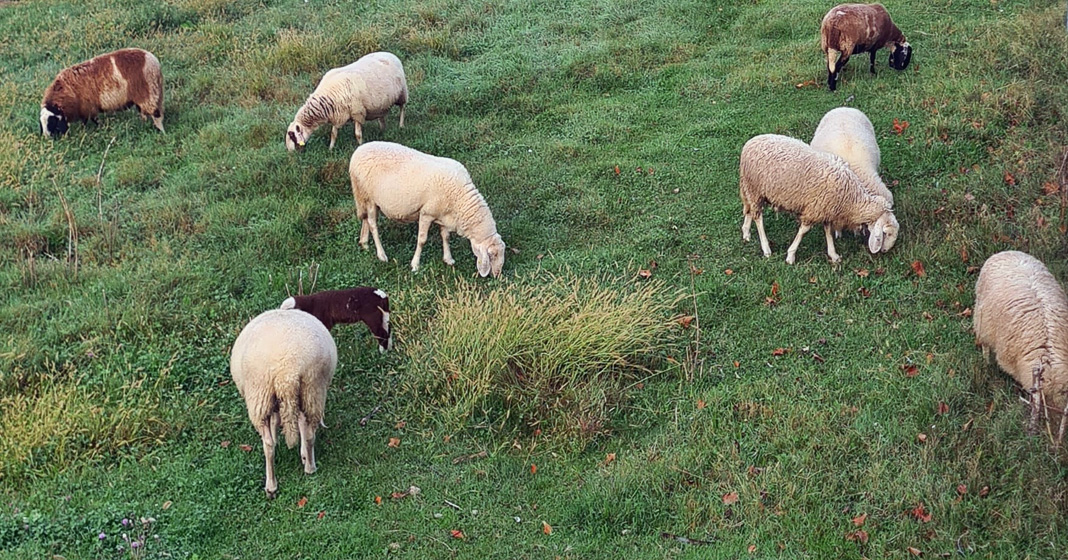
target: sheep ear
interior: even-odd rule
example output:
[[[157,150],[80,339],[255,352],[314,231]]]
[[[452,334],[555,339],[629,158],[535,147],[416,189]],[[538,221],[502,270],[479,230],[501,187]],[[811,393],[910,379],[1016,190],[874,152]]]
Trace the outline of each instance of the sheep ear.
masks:
[[[485,245],[479,245],[476,250],[476,265],[478,272],[481,277],[486,277],[490,274],[491,266],[488,249]]]
[[[870,252],[874,254],[879,253],[883,245],[884,235],[884,226],[881,221],[877,221],[869,227],[870,231],[868,242]]]

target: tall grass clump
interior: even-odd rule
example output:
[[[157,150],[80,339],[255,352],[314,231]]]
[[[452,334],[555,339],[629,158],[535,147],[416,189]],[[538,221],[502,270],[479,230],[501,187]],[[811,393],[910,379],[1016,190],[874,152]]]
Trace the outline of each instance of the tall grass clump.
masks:
[[[437,310],[422,336],[405,350],[412,366],[402,385],[402,393],[424,414],[450,432],[472,427],[489,428],[504,433],[537,432],[547,441],[561,441],[581,445],[609,431],[613,414],[624,400],[627,390],[643,378],[657,374],[652,354],[672,336],[671,310],[679,298],[657,281],[622,287],[594,279],[557,278],[540,285],[508,284],[486,291],[464,284],[438,296],[431,308]]]

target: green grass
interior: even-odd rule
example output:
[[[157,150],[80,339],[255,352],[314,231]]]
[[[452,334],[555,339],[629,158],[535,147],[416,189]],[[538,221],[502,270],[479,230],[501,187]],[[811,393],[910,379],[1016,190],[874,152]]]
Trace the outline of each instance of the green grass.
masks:
[[[1011,379],[981,361],[969,328],[975,270],[993,252],[1012,248],[1030,251],[1067,279],[1064,202],[1065,174],[1068,55],[1063,2],[1010,0],[887,2],[916,51],[909,70],[869,75],[861,56],[848,65],[837,93],[827,93],[817,26],[831,2],[551,1],[537,3],[469,0],[66,2],[0,2],[0,513],[0,558],[121,558],[122,518],[154,517],[145,557],[407,558],[908,558],[910,546],[927,554],[989,558],[1061,558],[1068,543],[1068,474],[1064,453],[1024,433],[1024,414]],[[381,223],[389,264],[361,250],[346,170],[355,139],[346,127],[332,153],[320,131],[301,155],[284,151],[283,130],[322,72],[375,49],[394,51],[405,63],[411,95],[404,129],[367,127],[366,140],[391,140],[465,163],[491,207],[509,250],[502,280],[478,279],[466,240],[454,239],[455,268],[444,265],[433,234],[419,273],[407,270],[416,235],[412,225]],[[381,357],[363,326],[335,328],[341,359],[318,444],[319,473],[304,477],[295,449],[277,453],[278,499],[263,498],[263,453],[228,373],[228,347],[249,318],[277,304],[317,265],[319,290],[374,284],[392,294],[397,351]],[[737,154],[748,137],[772,131],[808,140],[824,112],[845,102],[866,111],[875,126],[902,230],[894,250],[874,257],[849,234],[837,243],[843,266],[828,264],[818,232],[803,240],[795,267],[783,263],[797,220],[767,212],[773,259],[740,240]],[[39,96],[60,68],[126,45],[147,48],[162,60],[166,85],[166,135],[127,112],[106,116],[53,142],[38,135]],[[534,355],[538,375],[565,377],[587,405],[569,409],[532,384],[471,384],[469,393],[451,393],[436,364],[479,364],[477,350],[487,357]],[[601,322],[572,331],[558,317],[569,285],[575,299],[618,313],[647,295],[631,334]],[[462,324],[492,325],[531,313],[516,346],[483,347]],[[635,336],[626,361],[640,369],[606,370],[581,337],[602,342],[619,333]],[[576,419],[591,409],[603,416],[603,429],[582,432]],[[662,531],[714,543],[705,547],[662,539]],[[846,540],[863,513],[868,541]],[[414,484],[421,493],[395,501],[389,496]],[[357,423],[381,401],[383,408],[366,427]],[[670,319],[697,315],[687,330]],[[929,523],[909,514],[922,502]],[[897,135],[893,119],[910,123]]]

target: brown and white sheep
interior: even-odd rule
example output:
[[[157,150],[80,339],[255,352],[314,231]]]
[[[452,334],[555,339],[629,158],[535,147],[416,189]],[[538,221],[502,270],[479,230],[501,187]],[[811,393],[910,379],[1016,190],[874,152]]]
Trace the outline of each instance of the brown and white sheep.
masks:
[[[887,200],[869,193],[864,188],[861,180],[841,157],[817,150],[800,140],[780,135],[764,134],[751,138],[742,148],[740,160],[740,195],[743,206],[743,241],[749,241],[751,226],[755,220],[764,256],[770,256],[771,249],[763,227],[763,207],[767,205],[799,215],[801,226],[787,253],[786,263],[793,264],[802,236],[815,224],[824,224],[828,255],[833,262],[840,262],[840,257],[835,251],[832,230],[853,230],[866,225],[869,230],[868,246],[872,253],[885,252],[892,249],[899,231],[899,225]]]
[[[1040,414],[1052,420],[1060,418],[1068,389],[1068,299],[1060,284],[1041,261],[1028,254],[1017,251],[1003,251],[990,256],[982,266],[975,288],[976,295],[973,318],[976,341],[988,361],[991,348],[995,352],[997,364],[1026,390],[1034,390],[1037,377],[1041,376],[1041,391],[1032,392],[1033,420],[1037,421]]]
[[[122,110],[133,106],[137,107],[142,119],[150,118],[157,129],[163,132],[163,80],[159,60],[151,53],[142,49],[128,48],[101,55],[62,70],[46,90],[41,104],[40,121],[42,134],[58,136],[67,132],[70,122],[94,120],[99,113]]]
[[[875,63],[876,51],[885,47],[890,51],[889,64],[893,69],[904,70],[908,65],[912,56],[912,48],[899,28],[894,24],[885,8],[880,4],[841,4],[831,9],[822,20],[821,29],[821,49],[825,53],[828,67],[828,86],[831,91],[835,91],[838,74],[852,55],[866,52],[870,53],[870,73],[875,74]]]
[[[346,290],[323,291],[307,295],[290,297],[282,302],[280,309],[297,309],[317,317],[329,331],[336,324],[349,324],[359,322],[365,323],[378,342],[380,352],[384,353],[391,348],[392,339],[390,327],[390,306],[388,296],[383,290],[370,287],[360,287]]]

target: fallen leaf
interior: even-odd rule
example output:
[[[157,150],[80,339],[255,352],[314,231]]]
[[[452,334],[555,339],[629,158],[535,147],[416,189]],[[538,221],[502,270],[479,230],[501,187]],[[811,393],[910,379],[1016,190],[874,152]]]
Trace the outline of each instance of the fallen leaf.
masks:
[[[965,495],[967,492],[967,487],[965,484],[961,484],[956,487],[957,492],[961,495]]]
[[[859,270],[855,270],[856,275],[863,278],[868,277],[870,273],[868,269],[857,269]]]
[[[780,289],[779,285],[777,281],[773,281],[773,283],[771,287],[771,296],[772,298],[776,298],[778,296]]]
[[[909,126],[909,121],[900,120],[894,117],[893,122],[893,130],[897,135],[901,135]]]
[[[936,415],[944,415],[949,412],[949,408],[947,403],[941,402],[937,403]]]
[[[386,447],[395,448],[399,448],[400,442],[399,438],[394,437],[390,437]]]
[[[928,437],[926,434],[921,432],[917,435],[917,439],[922,443],[924,443],[927,441]]]
[[[381,505],[382,501],[382,497],[380,496],[376,496],[374,499],[375,504],[377,505]]]
[[[921,261],[917,260],[911,263],[911,268],[918,276],[923,277],[926,275],[924,266]]]
[[[754,465],[750,465],[747,469],[749,476],[758,476],[764,472],[764,468],[752,466]]]
[[[163,503],[161,507],[162,510],[166,510],[170,508],[172,504],[172,501],[168,500]]]
[[[757,549],[756,545],[750,544],[747,549],[749,554],[753,554],[755,553]]]
[[[675,320],[684,328],[689,328],[694,318],[693,316],[682,316]]]
[[[809,86],[813,86],[818,84],[815,80],[808,80],[803,82],[796,84],[796,88],[800,89]]]
[[[1006,184],[1012,186],[1016,186],[1016,180],[1012,173],[1008,172],[1005,172],[1003,177]]]
[[[901,366],[902,371],[904,371],[905,375],[910,378],[918,375],[918,366],[914,364],[906,364]]]
[[[402,420],[398,421],[395,425],[395,429],[399,429],[398,430],[402,429],[406,427],[406,422]]]
[[[640,269],[638,273],[639,276],[643,278],[649,278],[652,276],[652,272],[650,270],[644,269]]]
[[[735,368],[739,368],[740,367],[740,363],[739,361],[735,361],[734,360],[733,365]]]
[[[303,508],[306,504],[308,501],[307,497],[302,497],[302,498],[298,500],[297,505],[298,508]]]
[[[779,347],[781,348],[776,348],[772,353],[773,356],[783,356],[787,351],[786,349]]]
[[[319,511],[316,518],[321,520],[325,515],[325,511]]]
[[[866,298],[870,297],[871,293],[869,289],[865,287],[861,287],[858,291],[862,297]]]
[[[606,465],[613,462],[616,458],[616,453],[608,453],[605,458],[604,463]]]
[[[725,275],[731,275],[735,272],[731,269],[726,269],[724,272]]]
[[[979,492],[979,497],[985,497],[989,494],[990,490],[990,486],[983,486],[983,487]]]
[[[906,548],[908,552],[915,556],[922,556],[923,552],[918,549],[910,546]]]
[[[923,503],[921,501],[917,507],[910,510],[910,514],[915,518],[923,523],[927,523],[931,521],[932,515],[928,512],[926,510]]]
[[[863,526],[869,514],[864,513],[852,519],[852,523],[856,526],[859,527]]]
[[[247,452],[251,452],[252,450],[252,445],[242,444],[238,446],[242,451]]]
[[[739,498],[738,494],[735,492],[730,492],[722,495],[722,501],[724,505],[732,505],[738,502]]]
[[[531,464],[530,470],[531,474],[536,474],[537,470],[537,468],[536,464]]]
[[[464,539],[465,537],[462,531],[454,529],[454,530],[449,531],[452,538],[457,539]]]
[[[1059,192],[1060,188],[1056,183],[1050,182],[1045,182],[1042,188],[1044,195],[1050,195],[1055,194]]]
[[[227,448],[231,445],[231,441],[229,440],[225,440],[220,442],[220,446],[223,448]]]
[[[959,314],[960,316],[967,317],[971,317],[973,313],[973,312],[971,308],[966,308],[961,312]]]
[[[551,526],[546,522],[542,521],[542,532],[546,535],[551,535],[553,530]]]
[[[619,166],[617,164],[614,169],[616,175],[620,175],[621,171]]]
[[[845,539],[852,542],[858,541],[862,544],[867,544],[869,537],[868,533],[863,530],[856,530],[858,531],[847,533]]]
[[[705,401],[699,399],[696,404],[697,409],[699,410],[704,409],[706,405]]]

